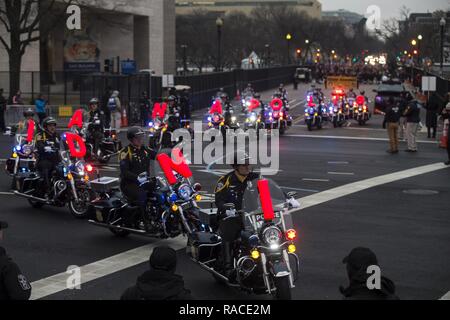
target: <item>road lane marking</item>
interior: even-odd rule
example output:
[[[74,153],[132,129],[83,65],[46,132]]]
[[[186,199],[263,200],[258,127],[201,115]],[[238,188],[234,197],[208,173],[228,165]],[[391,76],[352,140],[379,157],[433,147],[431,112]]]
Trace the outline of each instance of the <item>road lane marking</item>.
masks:
[[[171,247],[176,250],[180,250],[186,247],[187,239],[180,236],[181,237],[160,241],[133,249],[116,255],[81,267],[81,285],[86,283],[135,266],[143,263],[147,263],[149,258],[155,247],[163,244]],[[63,272],[31,283],[32,289],[32,294],[30,300],[37,300],[62,291],[67,290],[67,281],[70,275],[65,272]]]
[[[440,300],[450,300],[450,291],[446,293]]]
[[[321,192],[319,190],[305,189],[299,188],[295,188],[283,186],[280,186],[281,189],[290,190],[306,192],[315,193]]]
[[[328,164],[333,165],[347,165],[350,163],[346,161],[329,161]]]
[[[389,141],[389,139],[385,138],[378,138],[362,137],[342,136],[335,136],[315,135],[294,135],[290,134],[292,135],[284,135],[284,137],[300,138],[304,138],[325,139],[329,139],[348,140],[352,140],[371,141]],[[436,144],[436,142],[434,141],[425,141],[419,140],[418,143],[429,144]]]
[[[292,210],[289,212],[294,213],[324,203],[375,187],[401,180],[449,168],[443,164],[437,163],[389,174],[356,182],[298,199],[301,204],[301,208]],[[174,239],[161,240],[148,245],[142,246],[99,261],[81,267],[82,280],[82,284],[107,276],[143,263],[147,263],[152,250],[157,246],[162,245],[167,245],[177,250],[185,249],[186,239],[179,237]],[[32,283],[32,300],[40,299],[49,296],[67,289],[67,280],[70,275],[64,272],[36,281]]]
[[[434,172],[439,170],[448,169],[449,167],[442,163],[436,163],[402,171],[367,179],[352,183],[325,191],[299,199],[301,202],[302,208],[292,210],[291,212],[295,212],[306,209],[310,207],[344,197],[369,189],[394,182],[415,177],[421,175]]]
[[[329,175],[347,175],[351,176],[355,175],[355,173],[339,172],[328,172]]]
[[[328,179],[319,179],[307,178],[303,178],[302,181],[318,182],[330,182],[330,180]]]

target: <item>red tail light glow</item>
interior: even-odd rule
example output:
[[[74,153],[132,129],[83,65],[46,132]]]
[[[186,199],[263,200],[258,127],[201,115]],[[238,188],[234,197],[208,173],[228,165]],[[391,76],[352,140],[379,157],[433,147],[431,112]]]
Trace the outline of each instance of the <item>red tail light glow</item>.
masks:
[[[92,165],[88,164],[86,167],[86,169],[88,172],[92,172],[94,169]]]

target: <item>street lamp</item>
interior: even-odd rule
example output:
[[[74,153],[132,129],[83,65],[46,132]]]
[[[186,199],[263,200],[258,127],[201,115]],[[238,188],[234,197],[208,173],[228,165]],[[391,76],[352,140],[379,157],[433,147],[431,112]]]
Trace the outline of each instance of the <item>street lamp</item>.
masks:
[[[411,42],[412,46],[416,46],[417,44],[416,38],[415,40],[414,38]]]
[[[291,62],[290,55],[290,43],[292,39],[292,36],[289,32],[286,36],[287,44],[287,51],[288,49],[287,54],[288,54],[287,57],[287,63],[289,66]]]
[[[417,40],[418,38],[418,53],[417,55],[419,67],[423,66],[422,65],[421,52],[421,43],[423,39],[423,36],[422,35],[418,35]]]
[[[444,53],[444,40],[445,34],[446,20],[443,16],[440,21],[440,25],[441,29],[440,28],[441,38],[441,47],[440,66],[440,74],[442,77],[443,73]]]
[[[222,32],[222,28],[224,24],[224,22],[219,16],[216,21],[217,30],[218,36],[218,56],[217,67],[217,71],[220,72],[221,70],[221,44]]]
[[[187,50],[188,46],[186,45],[181,45],[181,47],[183,50],[183,74],[186,75],[187,73]]]

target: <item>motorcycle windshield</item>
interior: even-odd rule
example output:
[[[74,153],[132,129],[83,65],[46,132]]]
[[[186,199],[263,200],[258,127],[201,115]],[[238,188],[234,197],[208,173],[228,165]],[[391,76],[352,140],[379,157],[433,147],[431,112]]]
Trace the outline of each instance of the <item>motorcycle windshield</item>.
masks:
[[[243,205],[242,210],[249,214],[262,214],[263,211],[257,186],[259,180],[254,180],[249,182],[246,190],[243,197]],[[266,179],[269,183],[269,189],[271,198],[274,211],[277,212],[282,211],[286,202],[286,196],[282,190],[276,182],[270,179]]]

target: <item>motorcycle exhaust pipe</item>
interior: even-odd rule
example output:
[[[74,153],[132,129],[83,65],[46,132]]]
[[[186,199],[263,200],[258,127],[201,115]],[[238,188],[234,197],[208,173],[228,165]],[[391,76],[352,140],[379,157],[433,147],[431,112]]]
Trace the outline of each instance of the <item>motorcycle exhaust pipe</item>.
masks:
[[[88,223],[101,227],[109,229],[111,228],[119,230],[127,231],[131,233],[143,235],[147,234],[146,233],[146,232],[142,230],[138,230],[129,228],[116,226],[98,222],[93,220],[88,220]]]
[[[224,281],[228,286],[233,287],[241,287],[240,285],[236,284],[231,284],[228,278],[221,274],[215,270],[213,268],[209,267],[203,263],[192,259],[195,262],[201,267],[205,270],[218,277]]]
[[[20,197],[39,202],[49,205],[51,205],[51,201],[47,201],[46,199],[40,198],[30,195],[22,193],[18,192],[20,191],[15,191],[14,194]]]

